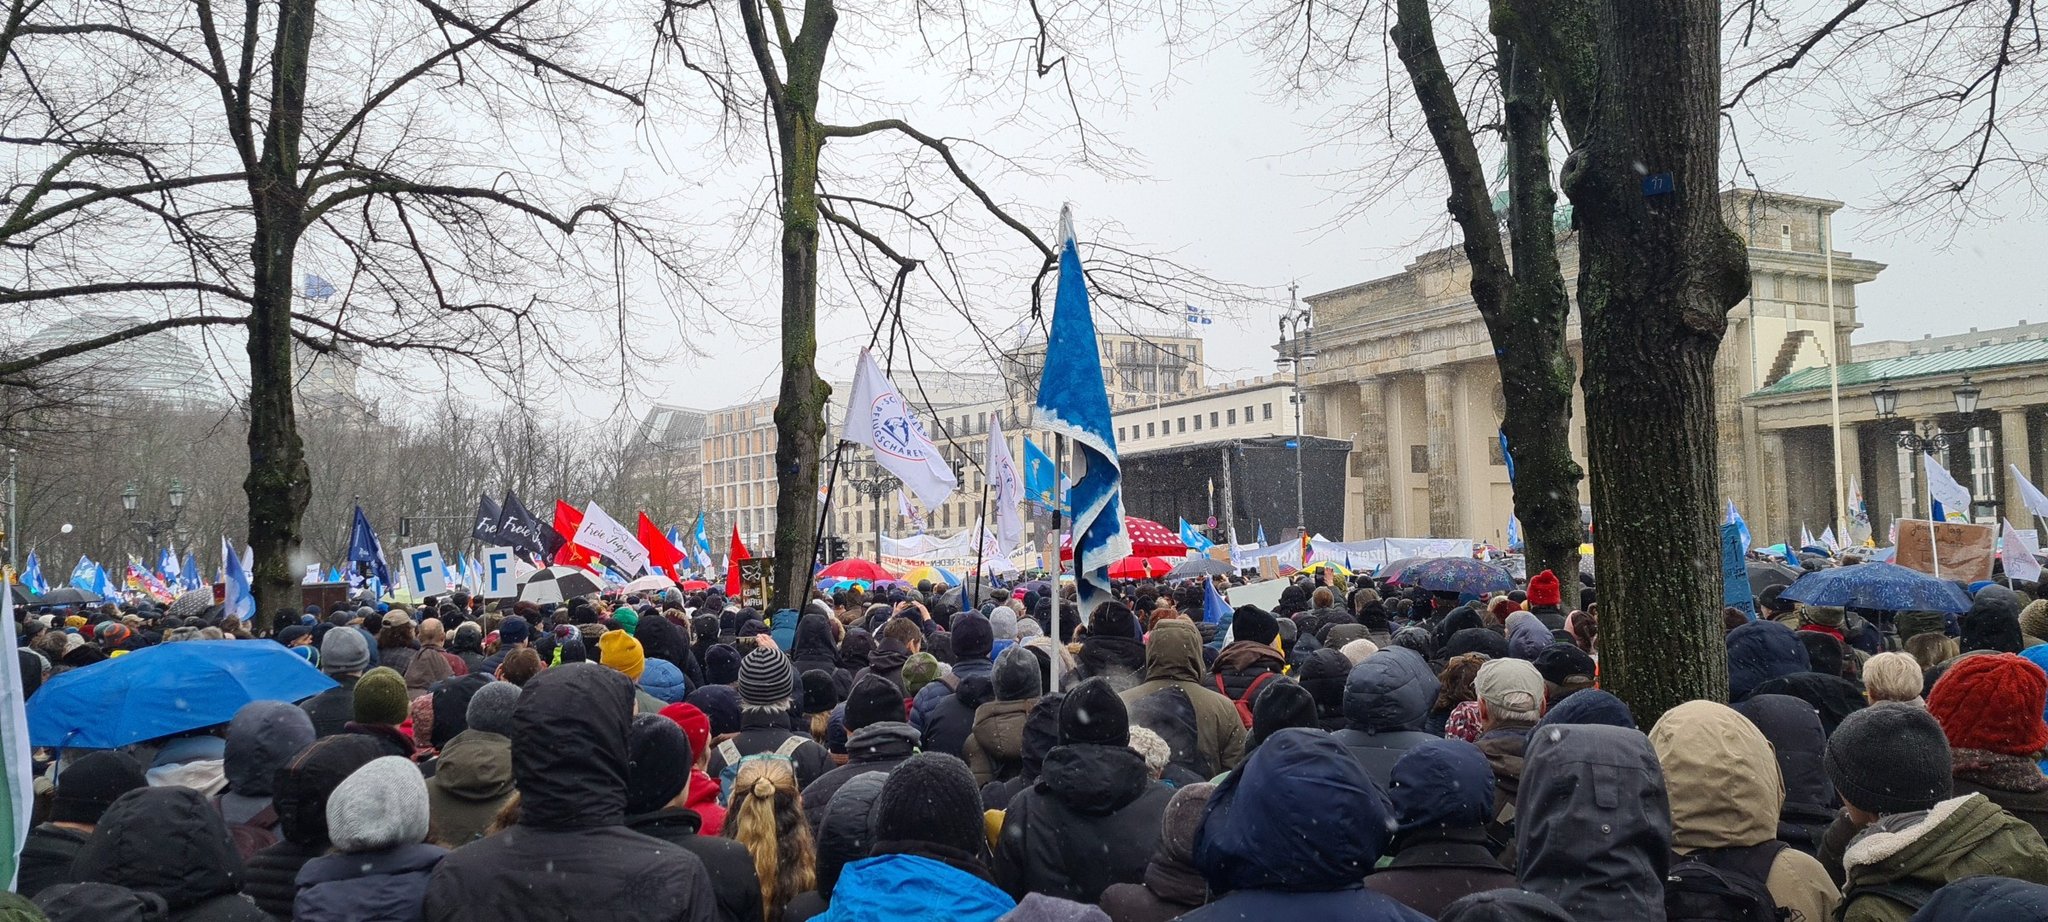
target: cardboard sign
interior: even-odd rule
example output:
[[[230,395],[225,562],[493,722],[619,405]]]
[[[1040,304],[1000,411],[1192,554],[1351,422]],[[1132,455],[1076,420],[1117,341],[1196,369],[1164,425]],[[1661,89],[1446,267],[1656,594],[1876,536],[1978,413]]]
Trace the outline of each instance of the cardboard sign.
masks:
[[[447,589],[444,563],[437,544],[426,544],[403,549],[400,554],[400,579],[412,597],[419,598],[446,593]]]
[[[1989,525],[1951,522],[1937,523],[1925,520],[1899,519],[1893,563],[1943,579],[1967,583],[1991,579],[1996,529]]]
[[[1211,559],[1227,563],[1231,563],[1231,550],[1228,546],[1220,545],[1216,545],[1207,549],[1205,553]]]
[[[498,546],[483,549],[479,562],[482,596],[487,599],[511,597],[517,595],[516,562],[515,551],[512,547]]]
[[[1280,561],[1274,557],[1260,557],[1258,561],[1259,578],[1263,581],[1277,580],[1279,576]]]
[[[738,563],[742,605],[753,608],[765,615],[772,613],[773,592],[772,587],[774,556],[752,557]]]

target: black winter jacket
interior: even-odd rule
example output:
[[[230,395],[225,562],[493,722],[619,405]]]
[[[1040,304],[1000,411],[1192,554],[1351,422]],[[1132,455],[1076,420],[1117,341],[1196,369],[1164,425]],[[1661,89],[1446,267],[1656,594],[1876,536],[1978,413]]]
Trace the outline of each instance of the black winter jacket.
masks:
[[[346,724],[353,719],[353,690],[360,676],[338,678],[339,686],[322,692],[298,705],[311,717],[317,737],[333,736],[342,733]]]
[[[887,773],[919,750],[920,734],[907,723],[884,721],[863,727],[850,737],[847,744],[849,759],[847,764],[833,769],[802,789],[802,805],[815,837],[821,827],[826,810],[835,793],[849,780],[856,776],[873,772]]]
[[[263,849],[246,862],[242,893],[253,900],[261,910],[273,918],[288,922],[292,919],[297,891],[297,875],[308,862],[327,853],[329,846],[306,846],[286,840]]]
[[[18,865],[18,874],[15,892],[30,897],[55,884],[77,882],[72,870],[73,862],[87,839],[87,834],[47,823],[33,827],[27,835]]]
[[[830,896],[845,866],[869,856],[874,843],[869,822],[870,813],[888,776],[883,773],[869,773],[854,777],[841,787],[825,810],[821,828],[815,837],[817,893]]]
[[[505,922],[520,920],[604,919],[610,922],[714,922],[717,908],[713,887],[702,862],[693,855],[625,828],[626,775],[636,687],[622,673],[587,661],[549,668],[528,682],[513,715],[514,780],[522,793],[520,825],[452,852],[435,870],[427,890],[424,918],[436,922]]]
[[[170,922],[268,922],[268,915],[238,893],[241,866],[220,814],[204,796],[189,788],[164,787],[135,790],[123,795],[108,810],[74,862],[74,873],[83,881],[107,883],[157,894],[170,908]]]
[[[740,733],[729,740],[741,756],[775,752],[790,737],[802,737],[805,741],[792,755],[799,787],[807,788],[833,768],[832,754],[806,734],[792,730],[790,713],[786,711],[760,712],[743,712]],[[727,763],[724,743],[711,746],[711,754],[706,771],[712,778],[719,778]]]
[[[751,854],[746,846],[735,840],[701,835],[702,818],[694,811],[681,808],[668,808],[628,818],[627,827],[638,833],[679,846],[697,857],[708,871],[716,898],[720,922],[751,922],[762,917],[761,892]]]
[[[1016,898],[1033,891],[1084,903],[1096,903],[1110,884],[1140,882],[1155,849],[1171,790],[1150,780],[1142,758],[1127,747],[1070,743],[1049,752],[1036,785],[1015,797],[1009,804],[994,855],[995,883]]]
[[[359,922],[366,919],[382,922],[417,922],[421,917],[422,905],[431,872],[449,852],[434,845],[412,844],[373,852],[323,855],[308,862],[297,877],[300,888],[294,903],[294,922]]]
[[[995,699],[991,679],[985,676],[962,677],[953,693],[944,696],[932,707],[921,728],[921,750],[929,752],[938,752],[964,759],[966,743],[972,734],[976,710]]]
[[[291,920],[299,870],[310,860],[327,852],[330,848],[326,817],[326,801],[342,780],[383,752],[383,744],[364,735],[346,734],[320,739],[291,757],[275,774],[271,802],[279,817],[278,828],[284,840],[263,849],[248,860],[243,877],[243,893],[253,899],[261,910],[276,919]]]

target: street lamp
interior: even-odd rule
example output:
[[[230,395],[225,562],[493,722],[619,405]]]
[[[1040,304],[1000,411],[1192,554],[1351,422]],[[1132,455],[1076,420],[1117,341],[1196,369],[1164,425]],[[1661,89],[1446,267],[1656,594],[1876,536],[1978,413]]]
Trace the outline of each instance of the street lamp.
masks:
[[[871,499],[874,519],[875,549],[875,561],[880,564],[882,527],[881,497],[898,487],[900,482],[896,477],[888,473],[878,464],[868,462],[854,469],[859,472],[848,475],[848,484],[859,494]]]
[[[126,484],[119,497],[124,510],[130,517],[128,524],[152,546],[159,546],[163,535],[174,530],[181,515],[186,497],[186,492],[180,480],[172,479],[165,494],[169,511],[167,517],[161,519],[138,516],[141,505],[141,492],[137,484],[132,481]]]
[[[1288,400],[1293,405],[1294,425],[1294,453],[1297,508],[1297,524],[1306,534],[1304,483],[1302,461],[1302,406],[1304,401],[1302,375],[1306,362],[1317,355],[1312,341],[1313,323],[1312,311],[1308,306],[1296,307],[1298,286],[1290,284],[1290,305],[1281,312],[1278,322],[1280,340],[1278,347],[1282,352],[1279,363],[1293,366],[1293,391]]]
[[[1914,452],[1942,452],[1967,435],[1962,432],[1952,433],[1941,430],[1938,423],[1927,421],[1919,425],[1919,430],[1902,430],[1896,434],[1896,442],[1901,447]],[[1966,417],[1976,413],[1982,393],[1982,388],[1974,384],[1966,374],[1960,383],[1952,392],[1957,414]],[[1880,381],[1880,386],[1871,393],[1878,417],[1882,419],[1895,419],[1900,394],[1898,390],[1889,385],[1888,379]]]

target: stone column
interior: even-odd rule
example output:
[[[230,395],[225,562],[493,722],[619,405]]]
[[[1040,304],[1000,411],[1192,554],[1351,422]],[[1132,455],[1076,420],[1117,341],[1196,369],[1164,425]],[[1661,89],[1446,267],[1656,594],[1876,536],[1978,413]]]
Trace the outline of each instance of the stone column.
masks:
[[[2039,480],[2033,464],[2032,441],[2026,407],[2000,411],[1999,449],[2001,466],[1997,482],[2001,484],[2001,512],[2020,529],[2032,526],[2033,513],[2022,504],[2018,477],[2013,477],[2012,466],[2017,467],[2020,474],[2038,486]]]
[[[1429,528],[1432,537],[1447,538],[1458,537],[1462,532],[1463,518],[1460,500],[1459,429],[1460,414],[1458,410],[1459,383],[1458,372],[1452,368],[1437,367],[1425,372],[1425,409],[1427,424],[1428,479],[1430,502]]]
[[[1358,430],[1355,434],[1353,459],[1359,476],[1362,501],[1359,538],[1383,537],[1391,533],[1393,498],[1385,401],[1387,389],[1380,378],[1367,378],[1358,382],[1359,402]]]
[[[1386,529],[1383,535],[1370,535],[1366,537],[1410,537],[1420,535],[1427,523],[1410,520],[1409,512],[1410,470],[1411,466],[1409,449],[1412,439],[1407,426],[1407,408],[1402,404],[1404,389],[1401,379],[1381,378],[1383,438],[1387,454],[1386,470],[1389,503],[1384,524]]]
[[[1797,525],[1787,525],[1791,521],[1789,471],[1786,457],[1787,445],[1781,430],[1765,430],[1760,433],[1761,466],[1763,473],[1762,507],[1749,523],[1757,546],[1783,542],[1796,545],[1798,540]]]
[[[1873,428],[1866,433],[1868,441],[1867,449],[1873,463],[1869,466],[1873,476],[1863,487],[1871,518],[1872,538],[1881,545],[1886,543],[1891,523],[1898,518],[1902,502],[1899,490],[1900,471],[1894,430]]]

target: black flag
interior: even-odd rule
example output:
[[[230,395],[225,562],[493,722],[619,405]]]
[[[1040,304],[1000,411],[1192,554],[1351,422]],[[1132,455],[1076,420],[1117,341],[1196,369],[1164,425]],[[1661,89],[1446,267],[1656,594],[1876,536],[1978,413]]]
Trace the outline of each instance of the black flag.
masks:
[[[496,530],[497,539],[531,560],[547,552],[542,536],[545,527],[528,511],[514,494],[508,490],[505,496]]]
[[[500,536],[498,531],[501,514],[499,506],[487,494],[479,498],[479,506],[475,522],[472,529],[472,537],[486,545],[494,545],[499,542]]]

